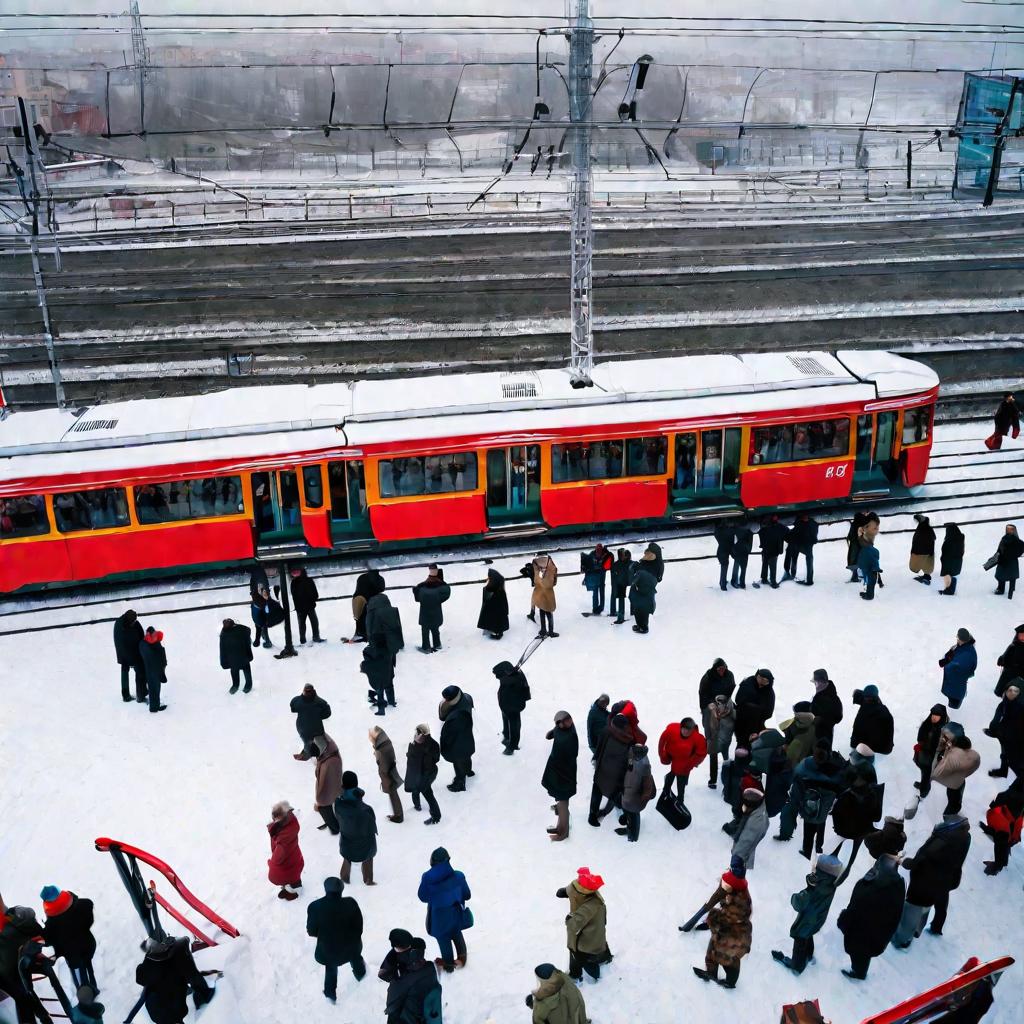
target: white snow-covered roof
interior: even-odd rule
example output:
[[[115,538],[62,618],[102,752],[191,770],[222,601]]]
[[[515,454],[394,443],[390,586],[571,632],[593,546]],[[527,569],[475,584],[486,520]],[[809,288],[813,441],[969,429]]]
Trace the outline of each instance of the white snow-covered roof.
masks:
[[[860,379],[875,385],[878,398],[896,397],[905,394],[926,391],[939,385],[939,377],[933,370],[924,364],[882,351],[842,350],[837,353],[838,361]]]

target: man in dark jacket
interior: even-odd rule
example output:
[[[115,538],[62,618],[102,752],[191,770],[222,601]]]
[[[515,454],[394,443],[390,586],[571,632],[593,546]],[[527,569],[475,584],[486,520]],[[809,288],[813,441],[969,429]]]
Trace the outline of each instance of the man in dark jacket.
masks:
[[[880,701],[878,687],[872,684],[853,692],[853,703],[860,706],[852,730],[850,746],[855,749],[860,743],[864,743],[876,754],[888,754],[892,752],[894,744],[894,725],[893,718],[887,707]]]
[[[144,671],[150,712],[154,713],[167,709],[160,701],[161,685],[167,681],[166,677],[167,655],[162,643],[164,634],[151,626],[146,629],[142,642],[138,645]]]
[[[129,687],[129,670],[135,673],[135,700],[142,704],[147,698],[145,674],[139,646],[144,640],[144,631],[135,611],[130,609],[116,619],[113,628],[113,638],[117,662],[121,669],[121,689],[123,701],[129,703],[132,699]]]
[[[1015,628],[1015,636],[1004,652],[997,660],[997,665],[1001,670],[995,689],[996,696],[1002,697],[1005,690],[1011,681],[1020,678],[1024,678],[1024,623]]]
[[[352,608],[355,625],[354,635],[352,642],[366,641],[369,635],[367,631],[367,617],[370,600],[376,596],[382,594],[386,588],[386,583],[378,569],[368,569],[357,577],[352,600]]]
[[[307,683],[299,696],[294,697],[290,703],[290,709],[296,716],[296,729],[303,742],[303,749],[299,754],[293,755],[296,760],[307,760],[314,754],[313,741],[323,736],[325,732],[323,722],[332,716],[330,705],[324,699],[319,697],[314,687]]]
[[[782,553],[789,531],[779,520],[779,516],[773,514],[765,519],[760,526],[759,534],[762,562],[760,582],[757,586],[768,583],[773,590],[778,588],[777,574],[778,558]]]
[[[782,950],[772,950],[772,958],[798,975],[802,973],[814,952],[814,937],[824,925],[831,907],[839,879],[843,872],[843,864],[835,855],[825,855],[818,858],[812,871],[806,878],[806,888],[791,896],[791,904],[797,915],[789,934],[794,939],[791,956],[787,957]]]
[[[472,757],[475,752],[475,741],[473,731],[473,697],[452,684],[443,690],[438,714],[442,724],[439,742],[442,757],[453,765],[454,781],[446,787],[452,792],[460,792],[466,790],[466,778],[475,774],[472,768]]]
[[[339,847],[342,858],[342,863],[339,875],[344,884],[350,883],[351,863],[360,863],[363,882],[369,886],[375,885],[373,877],[373,860],[377,852],[375,811],[362,800],[365,794],[359,786],[356,772],[344,771],[342,779],[342,792],[333,805],[339,828]]]
[[[519,747],[521,728],[521,714],[531,697],[528,681],[524,673],[509,662],[504,661],[493,667],[493,673],[498,680],[497,699],[502,718],[503,754],[511,756]]]
[[[850,979],[863,980],[867,977],[871,959],[882,954],[898,927],[904,904],[906,885],[898,870],[898,856],[883,852],[865,875],[855,886],[848,906],[840,913],[837,924],[844,937],[844,949],[850,957],[851,967],[841,972]]]
[[[554,727],[545,737],[553,742],[541,782],[548,795],[555,801],[553,808],[557,816],[557,824],[546,829],[552,841],[561,841],[567,838],[569,831],[569,800],[575,795],[577,787],[577,762],[579,746],[576,728],[568,711],[558,711],[554,717]]]
[[[901,866],[910,871],[910,882],[899,927],[891,942],[898,948],[908,948],[914,939],[922,934],[931,907],[935,906],[935,915],[929,930],[934,935],[942,935],[948,909],[949,893],[960,886],[962,870],[971,842],[969,821],[958,814],[946,814],[914,856],[903,859]]]
[[[378,977],[388,983],[386,1003],[387,1024],[441,1024],[441,988],[434,963],[425,959],[425,941],[402,929],[393,929],[389,935],[390,949],[378,972]]]
[[[714,661],[711,667],[703,675],[699,683],[698,702],[703,712],[719,695],[731,698],[736,685],[734,674],[729,670],[725,659],[718,657]]]
[[[630,610],[635,620],[633,631],[644,635],[648,632],[650,616],[654,614],[656,608],[657,572],[655,555],[649,550],[643,554],[633,578],[629,593]]]
[[[304,567],[291,570],[291,595],[297,618],[300,644],[306,644],[306,631],[307,619],[312,628],[312,643],[321,643],[326,642],[320,637],[319,624],[316,607],[319,597],[315,581],[308,576]]]
[[[589,709],[587,720],[587,741],[592,754],[596,753],[597,748],[600,738],[607,726],[610,716],[609,712],[610,698],[607,694],[601,694]]]
[[[404,637],[399,610],[393,606],[385,593],[379,593],[370,598],[367,604],[365,625],[370,643],[387,651],[395,665],[398,653],[404,648]]]
[[[636,568],[629,550],[624,548],[618,550],[616,559],[611,569],[611,588],[610,615],[615,616],[613,624],[622,624],[625,620],[625,602]]]
[[[96,941],[91,931],[94,921],[92,901],[48,884],[40,893],[46,918],[43,934],[45,944],[53,947],[56,956],[64,958],[70,971],[76,988],[87,984],[95,993],[99,992],[92,963],[96,950]]]
[[[812,680],[815,692],[811,702],[811,710],[815,717],[815,735],[817,739],[824,739],[833,746],[835,728],[843,719],[843,706],[834,683],[829,677],[826,669],[815,669]]]
[[[719,586],[722,591],[727,591],[729,560],[733,553],[735,541],[735,529],[730,523],[722,521],[716,524],[714,531],[714,538],[717,546],[716,557],[720,565],[720,573]]]
[[[773,714],[775,706],[774,677],[770,670],[761,668],[753,675],[744,679],[736,692],[735,703],[737,708],[735,731],[737,745],[748,747],[754,735],[762,731],[769,717]]]
[[[627,717],[621,713],[612,716],[604,733],[600,739],[594,759],[595,768],[588,821],[591,826],[600,827],[600,819],[609,813],[621,798],[630,750],[634,742]],[[601,808],[602,796],[608,802]]]
[[[231,684],[229,694],[238,692],[241,672],[245,680],[243,692],[249,693],[252,689],[252,677],[250,665],[253,659],[252,648],[252,632],[250,627],[236,623],[233,619],[227,618],[222,621],[222,630],[220,634],[220,666],[230,672]]]
[[[417,649],[424,653],[432,653],[441,650],[440,627],[443,623],[443,604],[450,598],[451,592],[449,585],[445,583],[439,567],[432,563],[428,568],[428,576],[424,581],[414,586],[412,590],[414,599],[420,606],[418,619],[421,629],[421,645]]]
[[[812,755],[800,762],[795,769],[789,799],[780,816],[780,830],[775,839],[786,842],[792,837],[798,816],[804,822],[801,854],[810,860],[813,846],[821,853],[826,823],[830,812],[840,791],[846,788],[845,763],[841,757],[830,750],[826,741],[817,740]]]
[[[581,556],[581,571],[584,577],[584,585],[592,596],[592,611],[583,613],[584,617],[599,616],[603,613],[605,604],[606,584],[607,573],[613,566],[612,554],[599,542],[592,551],[584,552]]]
[[[325,896],[310,903],[307,909],[307,934],[316,938],[315,961],[324,966],[324,995],[331,1003],[336,1002],[338,967],[350,963],[355,979],[359,982],[365,976],[366,967],[362,954],[362,939],[363,921],[359,906],[353,898],[341,896],[345,885],[337,876],[324,879]]]
[[[814,566],[813,549],[818,539],[819,523],[807,512],[800,512],[790,532],[787,554],[787,562],[783,579],[796,578],[799,556],[805,556],[806,574],[804,580],[797,580],[801,585],[813,586],[813,576]]]
[[[146,957],[136,970],[136,981],[144,990],[145,1007],[153,1024],[182,1024],[188,1013],[187,996],[190,989],[197,1010],[211,1000],[215,993],[200,972],[193,958],[188,939],[183,937],[169,937],[163,940],[150,938],[144,945]]]
[[[1002,700],[997,707],[989,727],[984,730],[986,735],[998,740],[1000,747],[1000,766],[989,771],[989,776],[995,778],[1006,778],[1011,770],[1019,777],[1024,769],[1024,699],[1020,696],[1024,689],[1024,679],[1015,679],[1009,683],[1004,691]]]
[[[731,587],[738,589],[745,589],[745,579],[749,557],[752,551],[754,534],[749,524],[745,520],[735,528],[732,552],[733,566],[731,577]]]
[[[376,716],[384,716],[386,706],[396,707],[394,684],[395,671],[394,660],[385,647],[378,646],[376,642],[370,642],[364,650],[363,659],[360,664],[360,671],[365,674],[371,689],[367,695],[371,704],[377,704]]]
[[[416,728],[413,741],[408,745],[404,789],[411,794],[412,803],[415,810],[421,811],[421,797],[426,800],[431,815],[423,823],[427,825],[437,824],[441,819],[441,812],[433,793],[432,786],[437,777],[440,752],[439,744],[431,737],[429,725],[421,722]]]

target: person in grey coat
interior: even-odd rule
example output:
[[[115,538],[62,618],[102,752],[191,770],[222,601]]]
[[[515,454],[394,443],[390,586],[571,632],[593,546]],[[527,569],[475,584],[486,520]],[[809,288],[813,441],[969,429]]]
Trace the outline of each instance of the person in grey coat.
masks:
[[[747,870],[753,869],[756,849],[767,833],[769,826],[769,818],[764,803],[764,795],[760,790],[749,788],[743,791],[740,819],[736,827],[731,853],[735,857],[739,857]]]
[[[426,580],[414,586],[412,591],[414,599],[420,606],[418,619],[421,629],[421,644],[417,649],[423,653],[432,653],[441,650],[440,627],[443,623],[443,604],[450,598],[451,589],[444,581],[441,571],[435,563],[428,566],[428,575]]]
[[[646,806],[656,791],[646,745],[636,744],[630,750],[621,800],[622,815],[620,827],[615,830],[616,834],[626,836],[629,842],[636,842],[639,836],[641,812]]]

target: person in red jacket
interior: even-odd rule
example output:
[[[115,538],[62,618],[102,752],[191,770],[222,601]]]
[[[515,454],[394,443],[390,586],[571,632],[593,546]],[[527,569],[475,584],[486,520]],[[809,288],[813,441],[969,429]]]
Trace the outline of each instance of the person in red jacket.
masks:
[[[272,821],[267,825],[271,846],[271,856],[268,862],[268,878],[271,883],[280,887],[278,898],[290,901],[295,900],[302,885],[301,876],[304,865],[304,859],[298,844],[299,823],[290,804],[286,801],[281,801],[272,808]]]
[[[661,763],[670,767],[665,777],[662,796],[670,793],[674,781],[676,785],[679,804],[683,803],[690,772],[700,764],[707,756],[707,743],[693,719],[687,716],[681,722],[669,724],[663,732],[659,741],[658,750]]]

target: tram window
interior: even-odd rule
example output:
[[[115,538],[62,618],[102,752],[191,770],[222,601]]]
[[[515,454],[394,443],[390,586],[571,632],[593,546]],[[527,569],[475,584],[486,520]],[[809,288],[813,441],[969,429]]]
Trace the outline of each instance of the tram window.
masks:
[[[930,405],[904,411],[902,443],[905,446],[928,440],[931,418],[932,407]]]
[[[814,421],[752,428],[750,436],[749,464],[762,465],[849,455],[850,437],[850,424],[848,418]]]
[[[322,470],[319,465],[303,466],[302,473],[306,505],[312,509],[320,509],[323,505],[323,491]]]
[[[61,534],[129,525],[129,518],[126,491],[121,488],[105,488],[92,490],[57,494],[53,500],[54,514],[57,527]]]
[[[45,499],[43,495],[26,495],[17,497],[0,498],[0,539],[8,539],[45,534],[50,531],[45,509]]]
[[[663,474],[666,470],[667,439],[661,435],[656,437],[633,438],[626,440],[626,476],[645,476]]]
[[[186,481],[165,482],[134,487],[134,497],[138,521],[144,524],[234,515],[244,511],[240,476],[228,476]]]
[[[384,459],[379,462],[379,482],[381,497],[395,497],[458,492],[475,490],[477,486],[477,459],[475,451],[419,457]]]
[[[692,488],[695,481],[696,467],[697,435],[694,433],[676,434],[675,443],[676,460],[674,485],[677,490],[686,490]]]

